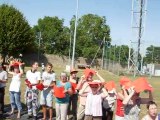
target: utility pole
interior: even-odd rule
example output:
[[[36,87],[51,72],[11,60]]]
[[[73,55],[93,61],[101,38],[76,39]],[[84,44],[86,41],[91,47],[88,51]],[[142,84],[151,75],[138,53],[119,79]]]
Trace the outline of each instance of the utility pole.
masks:
[[[130,48],[131,42],[130,40],[130,44],[128,47],[129,47],[129,51],[128,64],[128,73],[130,73],[130,66],[131,54],[131,46]]]
[[[108,68],[110,69],[111,65],[110,67],[110,59],[112,46],[109,48],[109,57],[108,55],[109,63],[108,67],[109,66]]]
[[[116,49],[116,45],[114,45],[114,54],[113,61],[113,65],[112,70],[113,68],[113,74],[115,71],[115,57]]]
[[[75,59],[75,48],[76,40],[77,26],[78,12],[79,0],[77,0],[76,11],[75,25],[74,34],[73,47],[72,59],[72,63],[71,68],[74,68],[75,66],[75,61],[74,63]]]
[[[143,71],[143,62],[144,56],[142,54],[141,59],[141,72],[143,75],[142,69]]]
[[[103,69],[104,67],[104,56],[106,43],[105,40],[105,36],[104,36],[102,45],[103,45],[102,58],[101,68]]]
[[[40,50],[41,38],[41,32],[39,32],[38,37],[38,64],[39,62]]]
[[[71,27],[70,28],[70,39],[69,52],[69,66],[71,63],[71,46],[72,48],[71,44],[72,40],[72,36]]]
[[[140,56],[141,52],[140,54],[141,49],[139,49],[143,47],[141,46],[142,42],[142,39],[145,28],[145,22],[146,12],[147,0],[132,0],[132,17],[131,21],[132,27],[132,40],[131,44],[133,45],[131,45],[133,48],[133,57],[131,57],[132,55],[130,54],[131,50],[130,48],[129,50],[129,54],[128,67],[128,71],[132,70],[131,69],[132,66],[134,68],[132,69],[134,72],[134,76],[135,78],[136,74],[141,72],[140,69],[141,69],[140,66],[141,61]]]
[[[150,69],[150,79],[152,77],[152,73],[154,72],[152,72],[153,68],[154,58],[154,46],[152,46],[152,63]]]
[[[121,66],[121,58],[120,60],[121,56],[121,47],[120,45],[119,52],[119,66]],[[120,71],[119,73],[120,70],[118,68],[118,75],[120,75]]]
[[[108,43],[110,42],[106,41],[105,46],[105,57],[106,61],[105,59],[106,66],[106,70],[108,70],[109,67],[108,64],[109,66],[108,61]]]
[[[152,46],[152,65],[154,62],[154,46]]]

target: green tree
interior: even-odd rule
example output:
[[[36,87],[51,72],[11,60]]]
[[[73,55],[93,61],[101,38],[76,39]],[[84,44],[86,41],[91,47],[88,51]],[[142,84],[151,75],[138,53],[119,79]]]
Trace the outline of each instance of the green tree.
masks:
[[[127,45],[115,46],[117,45],[112,45],[107,48],[106,49],[107,59],[108,59],[112,60],[116,62],[120,62],[121,65],[125,67],[127,65],[128,61],[129,51],[129,47]],[[131,55],[133,53],[133,49],[131,49]],[[131,57],[133,57],[132,55]]]
[[[101,17],[97,15],[91,14],[87,14],[78,19],[77,29],[76,46],[76,57],[84,57],[89,59],[93,59],[93,58],[96,53],[98,49],[101,44],[101,43],[105,36],[106,41],[111,41],[110,34],[110,29],[108,25],[106,23],[106,19],[105,17]],[[71,19],[70,23],[71,27],[72,41],[73,39],[74,30],[75,16]],[[97,56],[98,57],[100,57],[102,53],[102,49],[101,49]]]
[[[27,49],[31,49],[31,46],[34,47],[34,35],[32,30],[27,21],[24,17],[22,13],[18,10],[12,6],[11,6],[4,4],[2,5],[0,5],[0,52],[4,59],[6,56],[7,55],[16,55],[23,52],[29,50]]]
[[[145,63],[160,63],[160,47],[155,46],[151,45],[152,46],[147,47],[146,51],[146,55],[144,59]]]
[[[36,35],[39,32],[41,32],[41,38],[42,36],[41,43],[41,47],[40,47],[43,52],[51,54],[52,53],[60,55],[68,55],[69,41],[70,31],[69,33],[69,28],[68,28],[64,26],[63,25],[64,20],[57,17],[51,17],[47,16],[42,19],[39,19],[38,21],[38,25],[34,26],[33,29]]]

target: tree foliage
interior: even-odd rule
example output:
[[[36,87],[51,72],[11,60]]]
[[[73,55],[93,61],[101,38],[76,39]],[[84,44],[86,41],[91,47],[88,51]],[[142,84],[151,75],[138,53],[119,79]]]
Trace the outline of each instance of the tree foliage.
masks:
[[[76,56],[79,57],[84,57],[89,59],[93,59],[93,58],[97,51],[100,45],[104,38],[105,36],[106,41],[111,41],[110,34],[110,29],[108,25],[106,23],[106,19],[105,17],[101,17],[97,15],[91,14],[87,14],[78,19],[77,29],[76,46]],[[71,27],[72,41],[73,39],[74,32],[75,20],[75,15],[71,20],[70,25],[71,23]],[[100,57],[102,53],[102,49],[98,54],[97,57]]]
[[[129,51],[129,47],[127,45],[115,46],[117,45],[112,45],[108,47],[106,47],[105,58],[106,58],[115,62],[119,63],[123,66],[126,66],[128,62]],[[133,49],[131,49],[131,55],[133,53]]]
[[[159,65],[160,61],[160,47],[157,47],[152,45],[150,46],[146,49],[146,55],[144,59],[145,63],[158,63]]]
[[[31,46],[34,46],[34,35],[32,30],[27,21],[24,17],[22,13],[18,10],[12,6],[11,6],[4,4],[2,5],[0,5],[0,52],[3,56],[4,57],[7,55],[16,55],[23,52],[29,50],[27,49],[31,49]]]
[[[69,29],[63,25],[64,20],[57,17],[51,17],[47,16],[42,19],[39,19],[38,21],[38,25],[34,26],[33,29],[36,35],[39,32],[41,32],[41,38],[42,38],[40,42],[41,48],[40,46],[41,51],[47,53],[51,54],[52,53],[60,55],[68,55],[69,41],[69,35],[70,37]]]

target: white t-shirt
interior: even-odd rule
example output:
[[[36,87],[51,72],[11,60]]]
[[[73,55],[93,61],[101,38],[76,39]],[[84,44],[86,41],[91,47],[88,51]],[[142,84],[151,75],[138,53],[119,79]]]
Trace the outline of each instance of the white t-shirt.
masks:
[[[45,85],[49,86],[53,80],[54,82],[55,80],[55,73],[49,73],[45,71],[45,73],[44,71],[42,75],[43,85]],[[45,89],[47,89],[46,87]]]
[[[9,91],[20,92],[20,84],[21,86],[20,75],[18,74],[14,74],[12,78],[11,85],[10,83]]]
[[[39,82],[40,79],[41,81],[41,73],[38,71],[32,72],[31,70],[27,71],[26,76],[26,77],[30,82],[32,84],[38,84]],[[37,89],[36,86],[32,86],[32,89]]]
[[[0,70],[0,80],[7,81],[8,78],[7,73],[7,72],[2,70],[1,72]],[[1,83],[0,81],[0,88],[2,88],[6,86],[6,83]]]
[[[97,116],[102,116],[102,95],[103,94],[99,93],[95,95],[91,94],[93,93],[88,93],[87,96],[86,104],[85,109],[85,115],[91,115],[96,117]]]

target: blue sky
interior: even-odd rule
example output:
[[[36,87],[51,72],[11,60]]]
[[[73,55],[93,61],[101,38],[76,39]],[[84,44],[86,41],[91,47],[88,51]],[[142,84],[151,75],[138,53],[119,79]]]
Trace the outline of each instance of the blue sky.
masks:
[[[85,14],[92,13],[92,14],[96,14],[100,16],[106,16],[107,22],[107,23],[110,27],[111,31],[112,44],[127,44],[129,45],[131,38],[131,1],[133,0],[79,0],[79,8],[78,15],[79,17]],[[64,25],[68,26],[71,19],[74,14],[75,16],[76,4],[76,0],[0,0],[0,3],[7,3],[11,4],[21,11],[24,15],[28,21],[31,26],[36,25],[39,18],[43,18],[45,16],[57,16],[60,18],[64,18]],[[151,44],[160,46],[160,13],[159,15],[160,9],[160,0],[148,0],[147,10],[146,23],[144,38],[143,38],[145,42],[141,43],[143,48]]]

